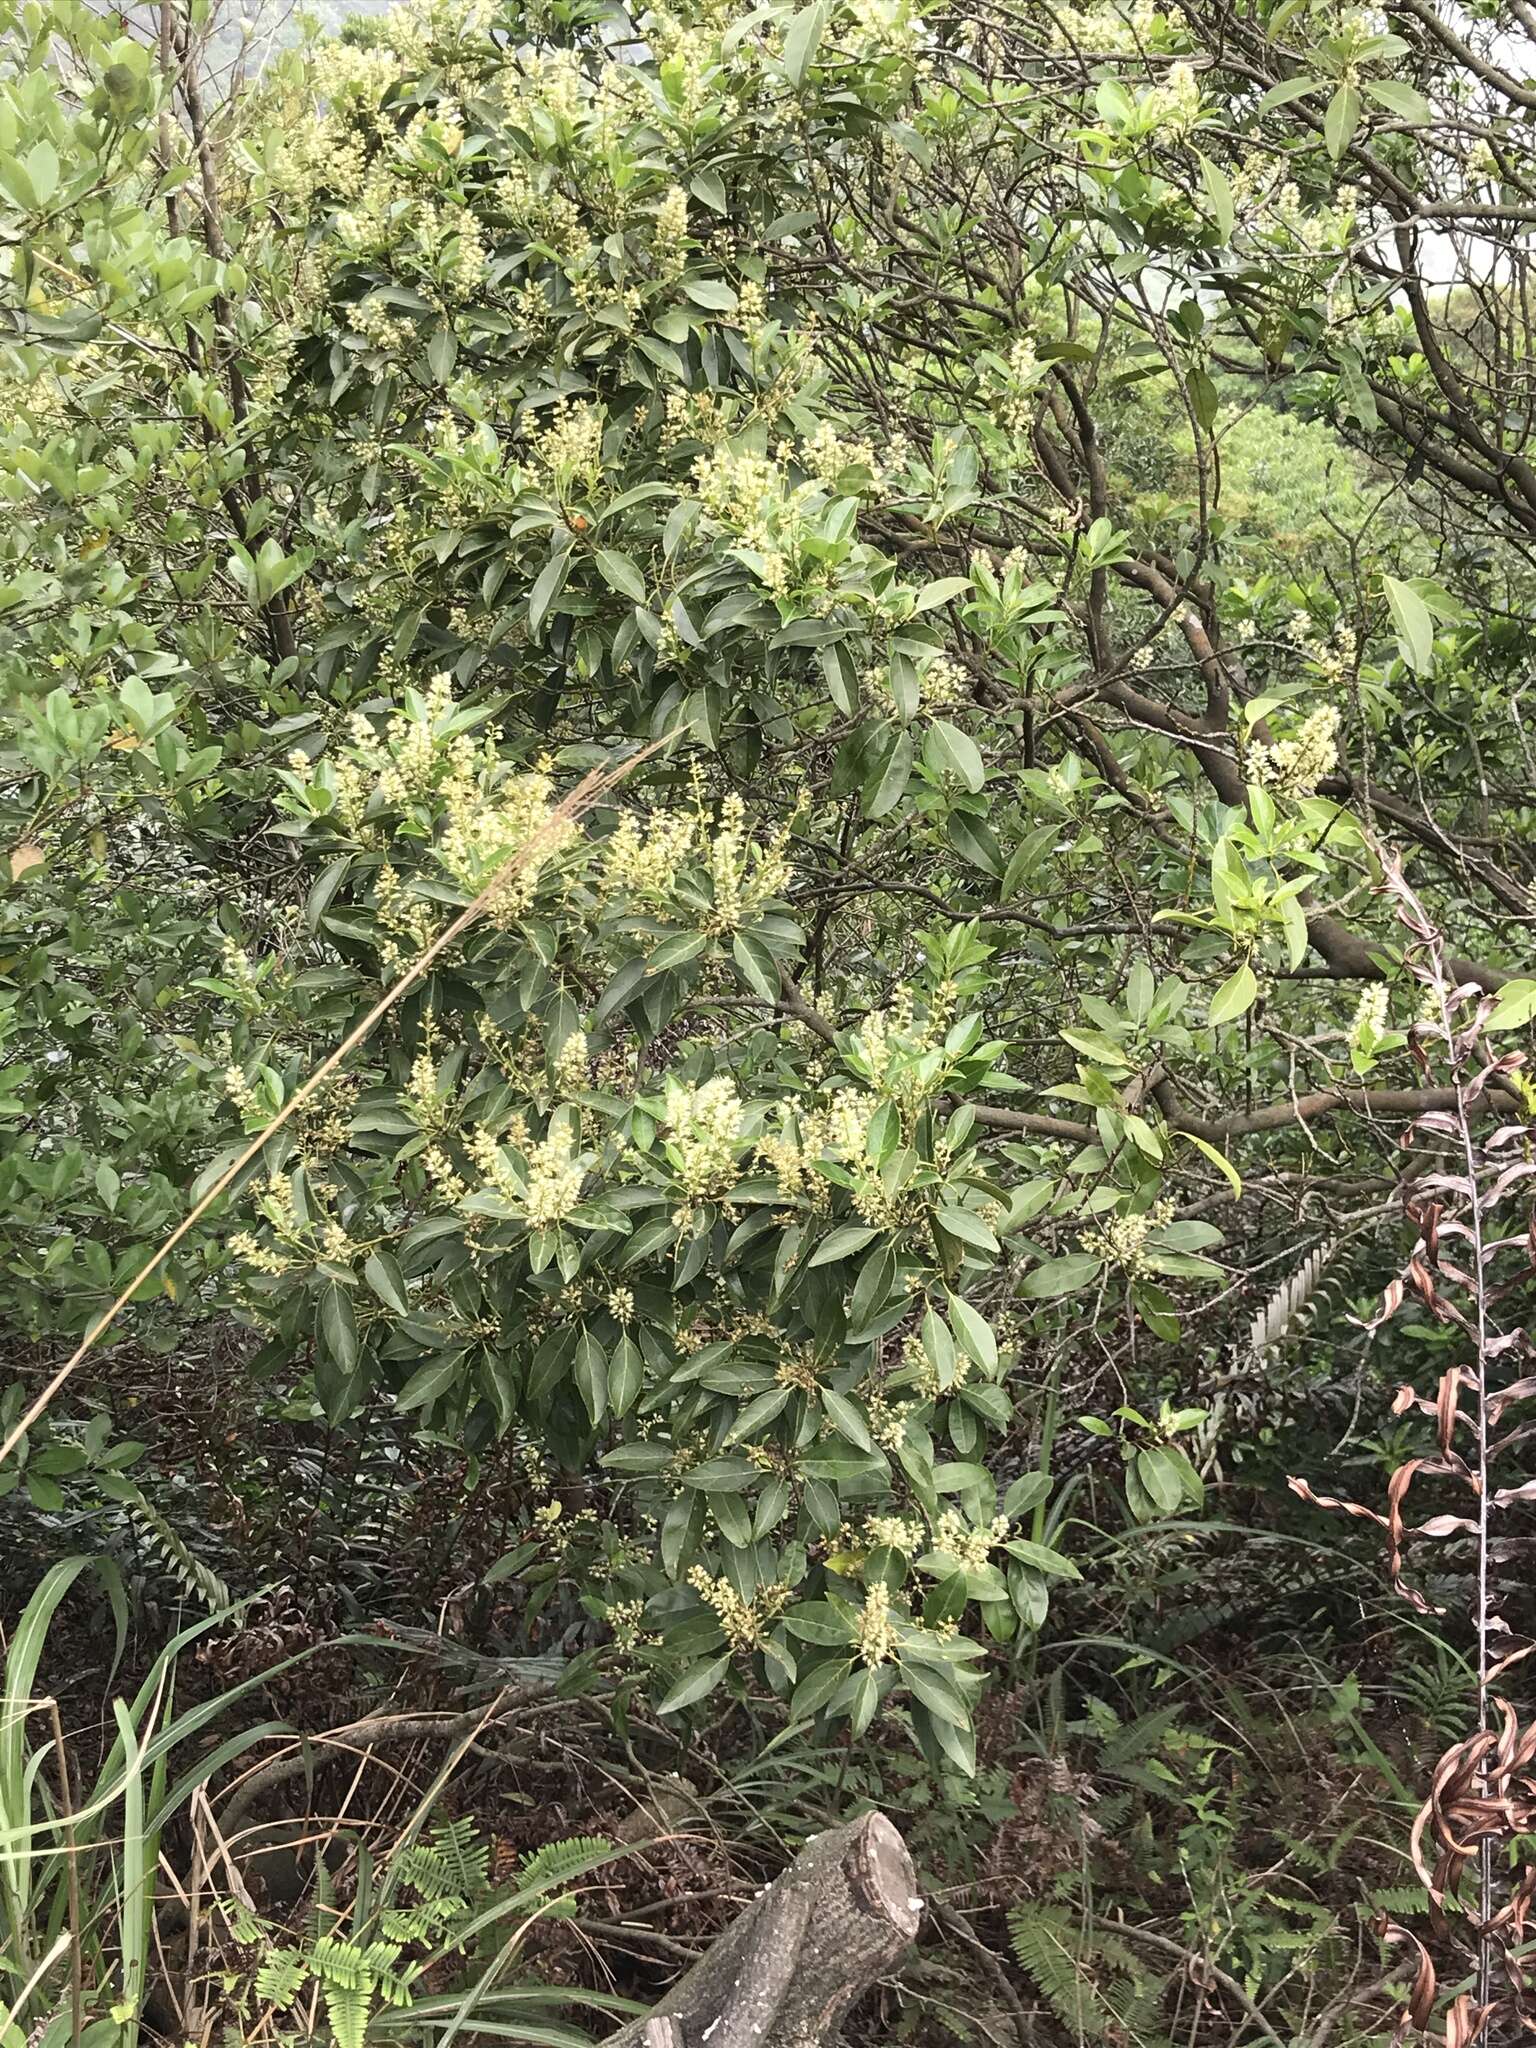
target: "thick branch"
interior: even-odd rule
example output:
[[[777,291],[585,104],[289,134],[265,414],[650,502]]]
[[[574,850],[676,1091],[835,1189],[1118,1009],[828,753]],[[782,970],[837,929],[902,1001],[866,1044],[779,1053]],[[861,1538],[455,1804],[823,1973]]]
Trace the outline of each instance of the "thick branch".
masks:
[[[1345,1087],[1316,1091],[1264,1105],[1252,1111],[1208,1119],[1191,1115],[1180,1106],[1169,1081],[1161,1081],[1151,1090],[1169,1128],[1218,1144],[1232,1138],[1264,1134],[1345,1112],[1367,1119],[1410,1117],[1429,1111],[1455,1109],[1457,1100],[1455,1089],[1365,1089]],[[1090,1126],[987,1105],[973,1105],[977,1122],[984,1127],[1027,1135],[1061,1136],[1082,1143],[1097,1143],[1097,1132]],[[1513,1108],[1518,1099],[1494,1082]]]

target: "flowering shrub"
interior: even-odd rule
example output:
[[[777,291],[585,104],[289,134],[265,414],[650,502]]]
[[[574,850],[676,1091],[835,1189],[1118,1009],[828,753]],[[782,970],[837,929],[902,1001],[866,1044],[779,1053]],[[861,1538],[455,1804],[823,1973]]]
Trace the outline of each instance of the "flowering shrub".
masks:
[[[1259,12],[1237,9],[1252,49],[1143,4],[944,22],[908,0],[821,0],[799,9],[405,6],[286,51],[215,117],[183,74],[70,0],[16,13],[0,79],[1,373],[0,689],[6,706],[3,1188],[17,1229],[4,1285],[28,1336],[78,1334],[339,1039],[484,891],[480,914],[135,1302],[135,1335],[167,1349],[188,1313],[248,1321],[292,1411],[334,1431],[417,1430],[519,1474],[515,1541],[495,1568],[531,1638],[547,1611],[676,1714],[727,1684],[860,1729],[888,1705],[933,1759],[969,1766],[974,1691],[1075,1572],[1048,1463],[1064,1387],[1149,1378],[1145,1407],[1173,1416],[1220,1334],[1224,1205],[1248,1185],[1289,1215],[1304,1127],[1406,1075],[1390,1017],[1395,941],[1369,899],[1383,818],[1441,860],[1472,978],[1503,975],[1475,888],[1525,915],[1528,793],[1485,772],[1518,711],[1519,636],[1481,623],[1480,578],[1518,622],[1526,573],[1500,525],[1477,561],[1396,512],[1352,534],[1309,585],[1222,509],[1222,433],[1274,390],[1385,465],[1397,449],[1514,522],[1523,483],[1467,362],[1447,370],[1428,315],[1388,305],[1372,250],[1420,161],[1419,116],[1446,63],[1367,19],[1290,8],[1282,63]],[[1148,1522],[1198,1498],[1194,1467],[1142,1417],[1126,1447],[1129,1514]],[[560,808],[587,769],[650,743],[630,779],[579,820]],[[1473,853],[1415,795],[1428,768],[1476,801]],[[1451,460],[1442,402],[1485,408]]]

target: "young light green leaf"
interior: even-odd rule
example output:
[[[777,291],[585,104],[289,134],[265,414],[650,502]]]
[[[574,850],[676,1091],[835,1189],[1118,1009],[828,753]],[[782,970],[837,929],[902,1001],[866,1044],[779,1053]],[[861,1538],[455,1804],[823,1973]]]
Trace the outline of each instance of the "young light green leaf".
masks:
[[[1403,659],[1416,673],[1425,674],[1432,668],[1434,660],[1434,633],[1432,617],[1424,601],[1410,585],[1389,576],[1383,576],[1383,585]]]
[[[1516,979],[1507,983],[1500,989],[1496,1003],[1488,1019],[1486,1029],[1500,1031],[1521,1028],[1536,1018],[1536,979]]]
[[[1222,985],[1211,1001],[1207,1022],[1213,1026],[1218,1026],[1244,1016],[1258,996],[1258,983],[1250,965],[1245,960]]]
[[[826,0],[815,0],[815,4],[806,7],[792,17],[784,33],[783,58],[785,72],[792,84],[798,88],[802,85],[814,59],[826,26],[828,11]]]
[[[1359,126],[1362,110],[1361,94],[1352,85],[1340,85],[1332,96],[1324,119],[1324,140],[1330,156],[1337,162],[1349,147]]]

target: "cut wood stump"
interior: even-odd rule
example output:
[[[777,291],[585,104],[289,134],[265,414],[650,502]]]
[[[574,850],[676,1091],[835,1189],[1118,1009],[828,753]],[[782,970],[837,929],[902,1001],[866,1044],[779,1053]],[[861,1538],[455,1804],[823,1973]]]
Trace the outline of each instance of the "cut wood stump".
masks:
[[[912,1863],[898,1830],[882,1813],[872,1813],[815,1837],[775,1882],[764,1890],[650,2013],[611,2036],[604,2048],[834,2048],[843,2019],[856,2000],[895,1965],[918,1933],[923,1908]]]

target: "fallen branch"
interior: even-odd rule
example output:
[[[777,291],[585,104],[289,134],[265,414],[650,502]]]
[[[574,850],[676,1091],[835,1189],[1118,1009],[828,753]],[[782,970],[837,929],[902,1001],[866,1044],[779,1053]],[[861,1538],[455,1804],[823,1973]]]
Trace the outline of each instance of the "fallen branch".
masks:
[[[294,1750],[261,1766],[235,1784],[218,1818],[224,1836],[232,1836],[254,1803],[272,1789],[315,1768],[317,1750],[345,1751],[364,1758],[381,1749],[431,1739],[452,1741],[476,1735],[503,1712],[551,1690],[547,1685],[531,1685],[520,1691],[509,1687],[489,1707],[481,1706],[460,1714],[428,1713],[376,1714],[321,1733],[294,1737]]]

